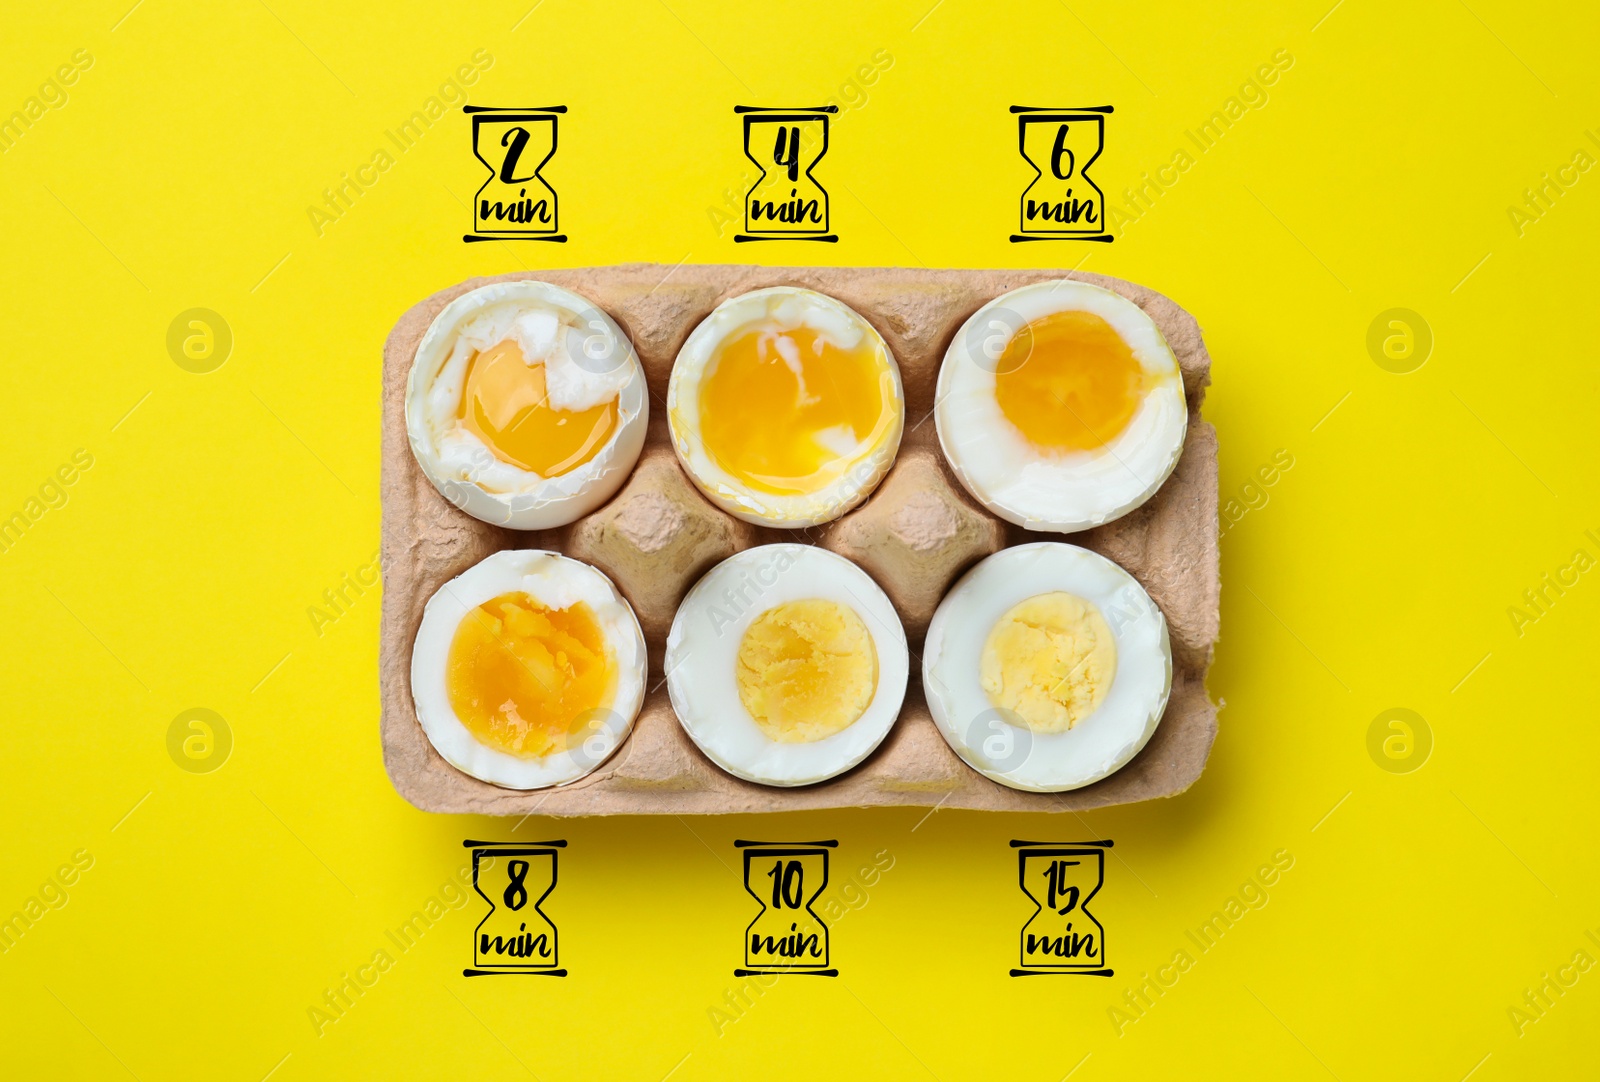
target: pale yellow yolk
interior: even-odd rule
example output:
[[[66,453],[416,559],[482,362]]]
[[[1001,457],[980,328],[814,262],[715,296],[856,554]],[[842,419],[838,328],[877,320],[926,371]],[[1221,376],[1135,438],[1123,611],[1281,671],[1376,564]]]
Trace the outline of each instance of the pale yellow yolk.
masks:
[[[747,628],[737,652],[737,684],[742,705],[770,740],[788,743],[814,742],[853,725],[872,701],[877,685],[877,657],[872,637],[856,611],[830,600],[810,599],[783,603],[764,612]]]
[[[458,718],[478,741],[494,749],[524,758],[540,758],[585,739],[598,716],[613,700],[618,678],[601,629],[590,606],[581,602],[560,610],[548,609],[524,592],[511,592],[499,596],[470,611],[458,626],[449,651],[446,677],[449,700]]]
[[[726,341],[711,360],[699,389],[700,436],[706,452],[721,469],[750,489],[774,495],[803,495],[817,492],[839,479],[860,457],[882,440],[896,419],[894,379],[885,353],[869,335],[853,350],[842,350],[828,343],[813,330],[804,326],[784,331],[756,330]]]
[[[564,474],[592,459],[605,445],[618,424],[617,399],[583,410],[570,411],[553,408],[547,398],[545,365],[527,363],[519,346],[510,339],[474,356],[468,365],[458,419],[502,461],[547,478]]]
[[[980,659],[980,682],[993,705],[1016,716],[1030,731],[1057,734],[1072,728],[1100,706],[1115,677],[1117,656],[1114,638],[1097,606],[1065,591],[1036,595],[1015,605],[998,620],[987,637]]]
[[[1125,340],[1102,317],[1083,311],[1062,311],[1028,324],[1010,339],[996,366],[995,398],[1005,416],[1034,446],[1053,451],[1079,451],[1101,449],[1126,428],[1152,383]]]

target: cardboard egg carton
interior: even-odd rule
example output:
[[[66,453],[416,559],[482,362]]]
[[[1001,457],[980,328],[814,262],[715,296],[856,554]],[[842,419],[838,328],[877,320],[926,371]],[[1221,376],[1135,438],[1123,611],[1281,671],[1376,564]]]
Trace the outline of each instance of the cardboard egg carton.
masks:
[[[895,805],[1025,811],[1079,810],[1178,794],[1199,777],[1216,734],[1216,713],[1203,684],[1220,628],[1216,432],[1199,416],[1210,364],[1197,323],[1186,311],[1153,290],[1117,279],[1074,272],[636,265],[527,272],[467,281],[422,300],[403,315],[386,340],[383,365],[381,727],[385,767],[401,796],[425,811],[498,815],[711,814]],[[1176,470],[1150,502],[1116,522],[1076,535],[1033,534],[989,515],[966,495],[943,461],[932,416],[937,375],[947,346],[965,319],[988,300],[1024,284],[1070,277],[1111,289],[1142,307],[1160,327],[1181,365],[1189,411],[1186,446]],[[1002,546],[1060,539],[1095,550],[1123,566],[1144,586],[1168,620],[1174,665],[1172,693],[1164,717],[1149,744],[1122,770],[1085,788],[1058,794],[1023,793],[995,783],[965,765],[940,737],[920,687],[920,649],[932,612],[956,576]],[[446,501],[425,478],[408,445],[404,413],[407,378],[418,343],[437,312],[458,295],[492,281],[542,279],[578,293],[605,309],[632,339],[645,371],[652,402],[645,450],[627,484],[607,505],[565,528],[531,532],[509,531],[471,518]],[[755,785],[727,775],[702,754],[677,723],[661,672],[665,640],[680,599],[707,569],[735,552],[757,544],[797,541],[819,544],[854,560],[884,588],[902,617],[914,657],[902,714],[884,743],[855,770],[814,786],[787,789]],[[905,433],[895,466],[868,501],[838,521],[805,531],[757,527],[732,518],[702,498],[676,462],[668,431],[665,396],[673,360],[688,334],[719,302],[748,290],[775,285],[804,286],[838,298],[873,322],[900,366],[906,402]],[[649,649],[648,695],[627,742],[595,772],[565,787],[527,792],[499,788],[456,771],[433,750],[416,718],[409,682],[411,651],[426,602],[439,586],[494,551],[518,547],[553,549],[594,564],[610,575],[636,610]]]

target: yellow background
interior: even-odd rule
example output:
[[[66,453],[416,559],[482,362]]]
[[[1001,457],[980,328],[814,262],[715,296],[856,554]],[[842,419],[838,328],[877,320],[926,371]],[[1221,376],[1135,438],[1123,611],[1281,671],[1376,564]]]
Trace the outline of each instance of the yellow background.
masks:
[[[0,960],[0,1056],[10,1076],[275,1079],[381,1077],[1021,1077],[1517,1078],[1593,1074],[1600,970],[1590,970],[1521,1032],[1508,1011],[1581,950],[1600,959],[1593,706],[1578,682],[1593,672],[1600,587],[1592,570],[1518,633],[1507,610],[1595,539],[1593,313],[1600,174],[1586,172],[1520,235],[1508,212],[1600,129],[1596,13],[1494,0],[1197,5],[930,2],[754,5],[644,0],[615,9],[563,0],[349,7],[300,0],[108,3],[9,5],[0,37],[0,117],[20,108],[80,48],[94,63],[0,159],[4,365],[0,517],[18,511],[78,448],[95,461],[0,559],[4,744],[0,918],[22,906],[79,849],[94,863]],[[1205,414],[1220,430],[1225,499],[1284,449],[1295,462],[1223,538],[1223,633],[1210,688],[1226,705],[1208,771],[1180,798],[1073,817],[870,811],[773,818],[499,822],[421,814],[390,788],[377,744],[377,589],[318,635],[306,610],[377,550],[379,344],[396,317],[419,297],[477,273],[633,261],[1081,267],[1152,284],[1198,315],[1216,364]],[[461,243],[480,171],[456,107],[319,236],[307,210],[482,48],[493,61],[469,93],[481,105],[570,105],[547,176],[560,194],[565,246]],[[1026,181],[1008,105],[1116,105],[1096,175],[1116,204],[1281,49],[1293,67],[1112,245],[1007,244]],[[892,865],[832,930],[839,980],[785,978],[718,1027],[751,905],[731,840],[746,837],[839,837],[835,876],[881,858]],[[402,953],[387,938],[464,864],[463,837],[569,838],[550,901],[570,978],[463,980],[477,900]],[[821,167],[840,244],[735,245],[713,220],[748,184],[733,104],[810,105],[846,101]],[[1114,978],[1007,978],[1028,904],[1018,889],[1011,837],[1116,839],[1098,911]],[[220,712],[235,736],[231,759],[211,775],[180,771],[165,749],[169,722],[196,705]],[[1367,353],[1368,324],[1394,306],[1420,312],[1436,336],[1430,360],[1410,375],[1387,373]],[[221,312],[236,340],[222,368],[197,376],[168,357],[167,325],[193,306]],[[1436,744],[1422,769],[1394,775],[1368,757],[1368,723],[1392,706],[1420,712]],[[1187,938],[1281,849],[1294,864],[1209,952]],[[320,1036],[307,1011],[384,947],[395,964]],[[1108,1012],[1184,948],[1194,964],[1131,1025]],[[850,85],[881,49],[893,60],[869,85]]]

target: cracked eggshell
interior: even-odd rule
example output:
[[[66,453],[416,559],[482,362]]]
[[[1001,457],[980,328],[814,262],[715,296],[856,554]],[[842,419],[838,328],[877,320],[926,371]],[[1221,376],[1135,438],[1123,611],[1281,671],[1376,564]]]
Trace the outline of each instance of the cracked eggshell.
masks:
[[[707,498],[729,514],[759,526],[802,528],[832,521],[850,511],[870,495],[893,465],[904,428],[904,391],[897,362],[885,341],[868,320],[836,298],[808,289],[782,285],[754,290],[723,301],[690,334],[674,361],[666,399],[673,446],[686,473]],[[893,382],[891,406],[895,414],[892,426],[874,445],[866,449],[845,476],[817,492],[803,495],[781,495],[754,491],[726,473],[713,460],[699,439],[699,385],[722,343],[741,332],[765,325],[778,329],[809,328],[840,349],[853,349],[865,338],[881,350]]]
[[[1083,282],[1065,279],[1028,285],[999,296],[973,313],[952,339],[939,373],[935,413],[939,442],[952,469],[966,490],[992,513],[1025,529],[1063,533],[1085,531],[1130,513],[1154,495],[1174,469],[1186,440],[1188,409],[1177,359],[1155,322],[1138,305],[1112,291]],[[996,361],[1006,342],[1024,326],[1061,311],[1085,311],[1103,318],[1129,346],[1134,356],[1155,381],[1124,430],[1101,449],[1058,454],[1042,452],[1028,441],[1003,414],[996,399]]]
[[[643,372],[630,339],[604,310],[570,291],[539,281],[508,281],[471,290],[450,302],[435,318],[419,342],[408,380],[405,410],[409,443],[425,475],[447,500],[475,518],[510,529],[533,530],[564,526],[599,507],[622,486],[639,456],[646,433],[649,403]],[[545,363],[550,400],[557,408],[583,409],[617,397],[618,423],[609,440],[593,458],[567,473],[548,478],[504,462],[457,420],[467,367],[473,355],[509,339],[517,341],[525,357]]]

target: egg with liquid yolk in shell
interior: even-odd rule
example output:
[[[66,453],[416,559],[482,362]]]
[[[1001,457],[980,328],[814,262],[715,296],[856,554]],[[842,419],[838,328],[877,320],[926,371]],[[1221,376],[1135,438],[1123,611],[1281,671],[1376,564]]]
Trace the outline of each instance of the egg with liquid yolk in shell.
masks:
[[[719,304],[691,333],[675,359],[666,403],[674,448],[688,475],[707,497],[734,516],[759,525],[796,528],[824,523],[845,514],[872,492],[893,463],[904,427],[904,399],[898,366],[881,336],[862,316],[832,297],[796,287],[771,287],[739,295]]]
[[[699,748],[723,769],[745,780],[775,786],[806,785],[836,776],[860,763],[882,742],[898,716],[909,676],[909,653],[903,628],[889,598],[861,568],[835,553],[808,545],[776,544],[747,549],[715,566],[685,595],[669,634],[664,661],[670,700],[682,726]]]
[[[492,555],[439,588],[427,604],[413,649],[411,683],[418,719],[431,744],[451,765],[481,780],[512,789],[534,789],[571,782],[600,766],[627,736],[642,704],[646,672],[645,642],[632,609],[604,574],[580,561],[542,550],[506,550]]]
[[[424,333],[412,365],[406,395],[407,430],[412,449],[426,476],[449,501],[476,518],[513,529],[532,530],[564,525],[599,507],[622,486],[641,452],[648,419],[648,396],[641,366],[627,336],[603,310],[570,291],[537,281],[512,281],[468,291],[447,304]]]
[[[1008,547],[980,562],[958,581],[936,610],[924,644],[921,673],[928,705],[942,736],[967,764],[994,781],[1017,789],[1048,792],[1076,789],[1110,775],[1131,760],[1155,733],[1170,694],[1173,665],[1165,617],[1136,580],[1114,562],[1086,549],[1056,541]]]
[[[1178,362],[1157,326],[1139,306],[1113,292],[1083,282],[1064,280],[1024,286],[983,305],[958,331],[946,353],[938,378],[935,414],[939,440],[954,473],[973,497],[999,517],[1028,529],[1066,533],[1088,529],[1127,514],[1150,498],[1175,468],[1187,434],[1187,405]]]

